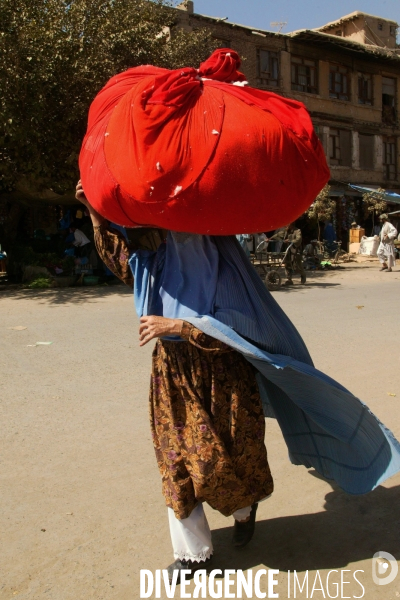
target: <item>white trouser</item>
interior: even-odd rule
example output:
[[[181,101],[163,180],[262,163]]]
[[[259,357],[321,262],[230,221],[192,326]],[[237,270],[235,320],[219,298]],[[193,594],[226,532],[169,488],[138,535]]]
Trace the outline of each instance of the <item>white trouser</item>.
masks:
[[[204,512],[202,503],[199,503],[194,509],[188,518],[180,520],[176,518],[173,510],[168,507],[168,513],[171,539],[174,553],[174,558],[182,560],[203,561],[210,557],[213,553],[213,549],[211,537],[211,532]],[[239,521],[245,520],[250,516],[251,506],[239,510],[233,513],[233,517]]]
[[[395,245],[381,242],[378,248],[377,255],[381,264],[386,263],[390,269],[395,265],[394,249],[394,246]]]

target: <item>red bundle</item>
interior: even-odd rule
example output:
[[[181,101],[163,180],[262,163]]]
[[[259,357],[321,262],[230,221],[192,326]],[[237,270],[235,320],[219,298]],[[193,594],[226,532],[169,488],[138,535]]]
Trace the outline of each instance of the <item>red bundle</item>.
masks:
[[[315,134],[309,114],[302,103],[244,85],[244,75],[238,71],[240,59],[235,50],[219,49],[199,69],[185,68],[172,71],[151,66],[132,68],[112,78],[96,97],[90,108],[88,127],[80,155],[80,169],[84,190],[90,202],[103,216],[116,223],[130,227],[150,225],[178,231],[220,235],[271,230],[291,222],[306,210],[329,178],[329,172],[322,147]]]

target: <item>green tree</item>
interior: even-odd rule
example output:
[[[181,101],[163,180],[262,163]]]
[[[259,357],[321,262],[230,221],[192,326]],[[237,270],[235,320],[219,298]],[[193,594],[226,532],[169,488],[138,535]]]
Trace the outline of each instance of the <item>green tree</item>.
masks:
[[[318,225],[318,241],[320,238],[320,230],[319,221],[330,221],[333,215],[336,208],[336,202],[329,197],[330,191],[330,187],[327,183],[316,198],[314,202],[311,206],[306,213],[309,218],[317,221]]]
[[[189,33],[176,27],[177,13],[166,0],[0,0],[0,191],[11,191],[21,182],[30,189],[52,189],[59,194],[72,189],[77,177],[77,160],[86,125],[87,113],[90,103],[98,91],[112,75],[131,67],[147,63],[170,68],[185,66],[196,66],[209,55],[213,48],[213,41],[205,29]]]

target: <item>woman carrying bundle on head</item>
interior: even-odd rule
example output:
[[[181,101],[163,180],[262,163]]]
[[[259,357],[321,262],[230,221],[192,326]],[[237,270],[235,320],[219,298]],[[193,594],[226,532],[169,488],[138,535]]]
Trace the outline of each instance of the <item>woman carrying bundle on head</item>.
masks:
[[[310,205],[329,178],[325,157],[304,104],[263,91],[246,87],[237,52],[220,48],[199,69],[185,68],[174,71],[148,66],[134,68],[112,78],[95,99],[90,110],[88,129],[80,155],[81,182],[77,187],[77,198],[87,206],[95,229],[95,241],[98,252],[110,270],[133,288],[137,314],[140,318],[139,339],[140,347],[157,338],[153,355],[150,394],[150,423],[168,516],[175,561],[168,568],[170,579],[184,568],[195,572],[209,563],[213,552],[211,535],[202,506],[204,502],[234,520],[233,545],[244,547],[253,537],[257,504],[272,494],[273,486],[264,440],[264,415],[278,419],[292,462],[315,468],[323,477],[335,480],[346,492],[357,494],[366,493],[400,470],[400,444],[357,397],[315,368],[302,338],[262,283],[234,234],[271,230],[292,222]],[[110,221],[129,227],[156,227],[165,241],[150,250],[138,248],[131,254],[124,236],[109,226]]]

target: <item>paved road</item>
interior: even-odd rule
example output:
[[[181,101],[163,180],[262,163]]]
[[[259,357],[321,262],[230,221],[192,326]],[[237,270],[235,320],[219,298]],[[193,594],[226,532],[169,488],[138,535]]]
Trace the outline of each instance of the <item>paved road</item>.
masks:
[[[110,288],[1,292],[1,457],[1,509],[0,599],[43,600],[134,600],[139,597],[138,570],[165,568],[172,560],[166,514],[150,438],[147,415],[147,401],[151,346],[140,350],[137,345],[137,323],[129,290],[121,286]],[[400,476],[365,497],[349,497],[302,467],[291,466],[277,423],[268,420],[266,441],[276,488],[272,498],[260,505],[256,537],[245,551],[234,551],[230,545],[232,520],[206,509],[214,534],[216,569],[279,568],[279,596],[286,599],[287,570],[309,571],[312,583],[319,569],[326,593],[326,575],[330,569],[347,569],[343,596],[361,596],[362,588],[351,579],[354,569],[365,570],[358,576],[366,589],[365,598],[390,599],[400,597],[400,576],[389,586],[375,586],[371,576],[371,556],[380,549],[400,557]],[[400,331],[399,308],[400,272],[378,273],[375,265],[354,265],[337,272],[310,278],[306,288],[299,285],[274,293],[277,300],[296,324],[308,345],[317,367],[333,376],[359,396],[400,437]],[[49,346],[30,346],[39,341],[52,341]],[[322,591],[315,591],[312,598],[323,598]],[[9,329],[24,325],[24,330]]]

